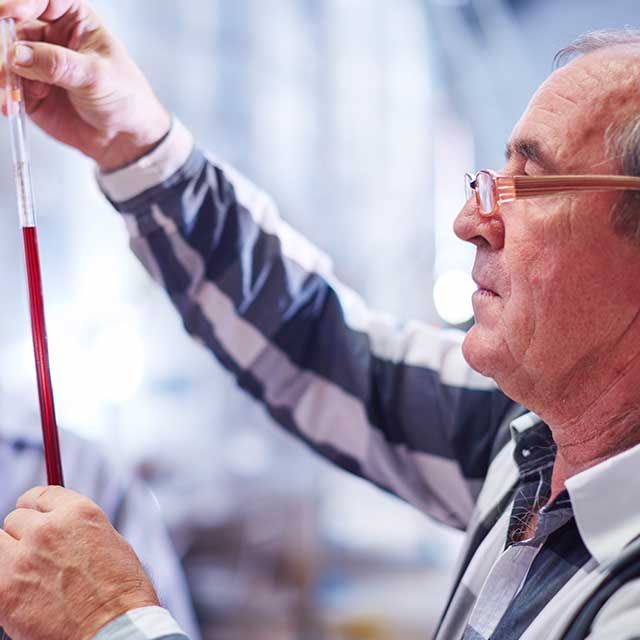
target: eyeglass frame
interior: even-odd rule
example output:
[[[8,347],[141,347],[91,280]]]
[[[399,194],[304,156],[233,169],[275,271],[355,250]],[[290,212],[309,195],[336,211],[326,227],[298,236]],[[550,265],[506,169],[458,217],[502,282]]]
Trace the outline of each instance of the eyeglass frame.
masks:
[[[468,201],[471,196],[471,190],[474,194],[479,213],[485,217],[491,217],[497,214],[501,205],[518,199],[546,196],[572,192],[640,190],[640,177],[621,175],[564,175],[542,176],[526,176],[522,175],[506,176],[500,175],[491,170],[483,169],[473,175],[465,172],[465,189]],[[492,194],[495,205],[491,212],[483,211],[477,182],[479,174],[484,174],[490,177],[492,182]]]

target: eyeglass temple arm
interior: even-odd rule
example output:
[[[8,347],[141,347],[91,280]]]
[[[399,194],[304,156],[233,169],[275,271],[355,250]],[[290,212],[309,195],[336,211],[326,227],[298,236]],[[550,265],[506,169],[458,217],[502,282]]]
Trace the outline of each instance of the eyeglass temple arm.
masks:
[[[576,175],[574,176],[546,176],[540,177],[528,176],[500,177],[496,178],[498,194],[501,200],[512,199],[516,197],[537,196],[568,191],[626,190],[640,190],[640,178],[629,176],[606,176]]]

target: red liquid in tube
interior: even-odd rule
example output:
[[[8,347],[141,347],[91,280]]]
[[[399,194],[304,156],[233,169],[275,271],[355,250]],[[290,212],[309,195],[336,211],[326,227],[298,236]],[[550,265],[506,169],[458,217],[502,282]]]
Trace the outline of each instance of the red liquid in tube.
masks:
[[[23,238],[29,298],[31,323],[36,369],[38,391],[42,425],[44,449],[48,483],[52,485],[64,486],[58,431],[55,413],[47,343],[43,301],[41,272],[36,227],[26,225],[23,229]]]

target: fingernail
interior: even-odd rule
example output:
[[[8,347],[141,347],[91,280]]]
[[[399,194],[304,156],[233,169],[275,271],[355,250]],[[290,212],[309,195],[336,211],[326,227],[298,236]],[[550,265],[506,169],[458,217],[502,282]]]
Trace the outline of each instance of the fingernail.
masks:
[[[13,61],[15,65],[22,66],[29,66],[33,63],[34,55],[33,48],[29,46],[22,44],[17,44],[14,48],[14,54]]]

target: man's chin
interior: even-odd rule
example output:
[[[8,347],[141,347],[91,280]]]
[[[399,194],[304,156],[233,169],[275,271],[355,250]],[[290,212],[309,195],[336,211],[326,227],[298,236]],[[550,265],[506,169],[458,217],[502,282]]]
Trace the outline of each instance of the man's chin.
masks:
[[[495,366],[495,348],[491,348],[491,341],[484,328],[476,323],[467,333],[462,345],[462,352],[465,359],[471,368],[483,375],[489,377],[493,377]]]

